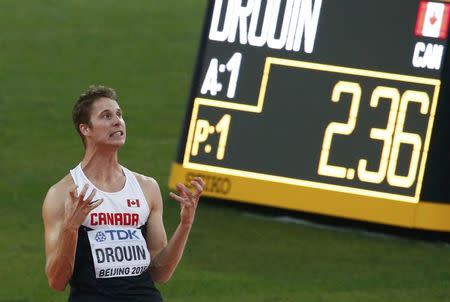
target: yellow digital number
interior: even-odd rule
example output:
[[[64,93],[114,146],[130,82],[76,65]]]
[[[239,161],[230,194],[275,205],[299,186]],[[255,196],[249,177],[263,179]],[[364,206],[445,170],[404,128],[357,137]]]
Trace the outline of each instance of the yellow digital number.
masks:
[[[395,128],[395,123],[399,106],[400,98],[400,94],[398,90],[394,88],[382,86],[378,86],[374,90],[371,97],[370,104],[371,107],[377,107],[379,103],[380,98],[389,99],[391,103],[387,125],[385,129],[376,128],[372,128],[370,134],[370,138],[383,141],[383,147],[378,171],[367,171],[367,159],[360,159],[358,167],[358,178],[363,181],[374,183],[380,183],[385,179],[387,171],[392,142],[392,138]]]
[[[217,150],[216,157],[218,160],[222,160],[224,157],[227,141],[231,119],[231,114],[225,114],[215,126],[212,125],[206,120],[201,119],[197,120],[192,144],[191,155],[193,156],[197,156],[200,148],[200,144],[205,143],[210,135],[216,133],[220,134]],[[205,144],[204,149],[205,153],[210,153],[213,147],[209,144]]]
[[[382,183],[387,177],[387,182],[392,186],[407,188],[411,187],[415,181],[419,163],[422,146],[421,136],[419,134],[404,132],[403,130],[409,102],[415,102],[420,104],[420,113],[424,115],[428,113],[430,102],[428,94],[420,91],[407,90],[400,96],[398,89],[390,87],[379,86],[374,89],[371,96],[370,107],[378,107],[379,99],[386,99],[390,100],[391,104],[386,128],[371,128],[370,135],[371,139],[383,141],[383,146],[380,158],[379,167],[377,171],[371,171],[367,170],[367,159],[360,159],[357,168],[358,177],[361,181],[373,183]],[[328,164],[333,134],[350,135],[355,128],[361,95],[361,86],[357,83],[341,81],[334,86],[332,93],[332,102],[338,102],[342,93],[347,93],[352,94],[352,98],[349,115],[347,123],[330,122],[325,131],[319,163],[318,170],[318,174],[332,177],[353,179],[355,173],[354,169],[340,166],[336,166]],[[407,145],[411,145],[413,149],[407,175],[405,176],[396,174],[397,165],[401,144]]]
[[[219,122],[217,123],[216,128],[217,133],[220,133],[220,135],[217,153],[216,158],[220,160],[224,158],[225,149],[228,135],[231,118],[230,114],[225,114]]]
[[[420,104],[420,114],[427,114],[428,112],[430,101],[427,93],[419,91],[407,90],[402,96],[395,131],[387,176],[388,183],[393,186],[408,188],[414,183],[416,177],[422,144],[421,138],[418,134],[403,132],[404,123],[407,111],[408,103],[415,102]],[[408,173],[406,176],[396,175],[397,162],[401,144],[405,144],[412,145],[413,147]]]
[[[334,134],[349,135],[352,133],[355,127],[361,96],[361,88],[359,84],[352,82],[340,81],[334,85],[332,93],[332,102],[339,102],[342,93],[347,93],[352,95],[350,110],[347,123],[332,122],[327,126],[324,137],[321,154],[319,162],[318,174],[326,176],[330,176],[340,178],[348,177],[349,178],[353,178],[354,174],[354,170],[328,164],[329,155],[333,136]]]

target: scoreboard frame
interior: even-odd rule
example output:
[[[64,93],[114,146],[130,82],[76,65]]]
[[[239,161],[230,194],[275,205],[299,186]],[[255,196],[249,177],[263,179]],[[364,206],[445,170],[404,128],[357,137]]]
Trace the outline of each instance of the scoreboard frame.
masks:
[[[204,60],[208,41],[208,32],[211,22],[214,1],[210,1],[207,10],[194,78],[192,85],[176,161],[172,165],[169,186],[174,189],[176,183],[181,182],[189,186],[189,181],[196,176],[202,176],[206,181],[205,196],[225,200],[249,203],[292,210],[359,220],[410,228],[450,232],[450,200],[424,200],[421,193],[430,145],[433,145],[432,133],[439,99],[444,99],[450,95],[447,83],[441,81],[449,76],[449,57],[447,48],[444,56],[441,76],[437,78],[328,64],[320,62],[266,55],[256,102],[244,103],[213,96],[200,95],[199,90],[207,68]],[[271,173],[264,173],[234,167],[229,164],[214,164],[214,160],[222,160],[224,155],[220,158],[220,142],[225,135],[225,145],[227,142],[228,128],[220,132],[209,123],[205,122],[204,132],[200,129],[198,124],[201,108],[217,108],[230,112],[244,112],[256,115],[263,113],[267,87],[273,65],[336,74],[351,75],[357,77],[415,84],[427,85],[432,87],[433,92],[427,104],[427,120],[423,135],[423,148],[421,147],[414,179],[414,192],[411,196],[388,192],[384,190],[362,188],[345,184],[304,179]],[[220,134],[216,159],[202,159],[198,152],[193,152],[193,148],[206,141],[208,134],[207,128],[211,134]],[[345,169],[344,179],[352,180],[357,169]],[[211,152],[211,143],[205,146],[205,154]],[[205,140],[198,141],[201,134]],[[387,166],[390,159],[385,159]]]

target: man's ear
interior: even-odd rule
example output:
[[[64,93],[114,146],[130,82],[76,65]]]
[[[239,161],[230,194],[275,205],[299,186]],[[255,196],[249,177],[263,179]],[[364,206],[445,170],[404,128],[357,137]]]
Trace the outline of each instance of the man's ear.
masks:
[[[79,127],[81,134],[85,135],[83,136],[88,136],[90,132],[90,128],[89,125],[85,124],[79,124]]]

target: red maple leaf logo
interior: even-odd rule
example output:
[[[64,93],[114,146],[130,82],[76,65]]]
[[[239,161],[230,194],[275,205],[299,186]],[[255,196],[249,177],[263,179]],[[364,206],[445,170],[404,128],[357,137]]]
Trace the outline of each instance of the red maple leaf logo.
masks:
[[[433,26],[434,24],[437,20],[435,12],[432,17],[430,18],[430,22]]]

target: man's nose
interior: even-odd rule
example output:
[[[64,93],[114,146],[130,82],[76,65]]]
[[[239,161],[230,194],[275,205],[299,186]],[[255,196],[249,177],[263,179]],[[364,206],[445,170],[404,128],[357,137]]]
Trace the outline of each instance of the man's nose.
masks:
[[[121,123],[121,119],[119,118],[121,117],[115,116],[113,120],[114,127],[115,126],[120,125]]]

